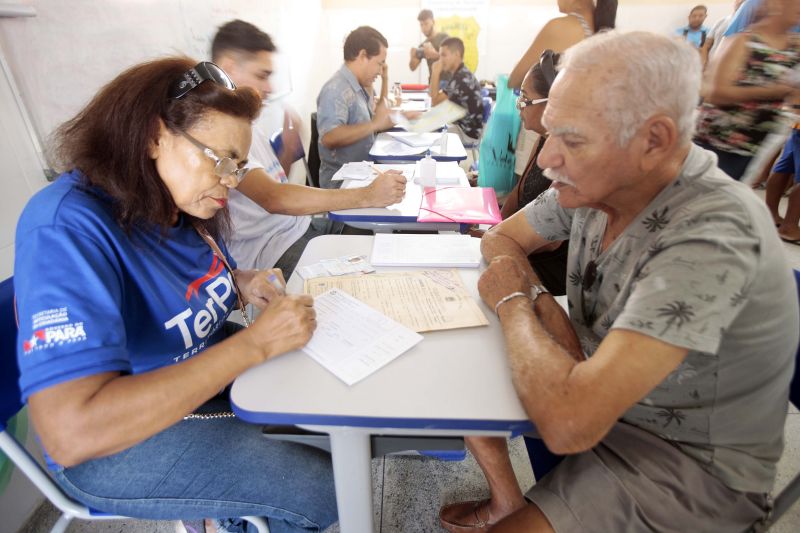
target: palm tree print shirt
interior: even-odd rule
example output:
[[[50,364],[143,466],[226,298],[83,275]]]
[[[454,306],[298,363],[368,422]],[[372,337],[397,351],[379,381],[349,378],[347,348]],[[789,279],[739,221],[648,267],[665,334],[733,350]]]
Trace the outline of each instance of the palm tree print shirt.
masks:
[[[667,439],[736,491],[767,492],[772,488],[776,463],[781,454],[789,385],[798,338],[798,302],[794,280],[770,216],[761,201],[745,186],[730,179],[717,168],[715,155],[693,145],[679,175],[646,206],[622,234],[601,254],[600,247],[606,224],[606,213],[588,208],[570,210],[559,207],[556,190],[549,189],[525,208],[526,218],[536,232],[550,240],[570,239],[567,290],[570,319],[589,358],[612,328],[632,330],[690,350],[683,363],[645,398],[626,411],[623,420]],[[592,261],[597,266],[593,273],[587,266]]]

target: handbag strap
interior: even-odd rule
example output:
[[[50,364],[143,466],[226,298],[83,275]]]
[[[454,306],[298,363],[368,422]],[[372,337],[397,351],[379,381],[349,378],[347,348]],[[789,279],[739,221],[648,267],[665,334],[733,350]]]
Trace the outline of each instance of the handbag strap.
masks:
[[[221,261],[227,270],[231,277],[239,305],[239,308],[245,327],[249,327],[251,323],[250,319],[247,313],[244,301],[242,297],[242,293],[238,285],[234,272],[229,263],[214,239],[207,230],[207,229],[197,222],[193,220],[193,226],[197,232],[209,246],[212,250],[213,254]]]

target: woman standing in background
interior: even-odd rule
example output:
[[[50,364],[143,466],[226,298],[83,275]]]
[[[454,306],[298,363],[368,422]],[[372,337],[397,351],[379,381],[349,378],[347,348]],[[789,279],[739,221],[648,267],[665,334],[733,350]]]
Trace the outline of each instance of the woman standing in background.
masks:
[[[614,29],[618,0],[597,0],[596,6],[592,0],[558,0],[558,10],[566,16],[553,19],[546,23],[536,36],[526,52],[517,63],[508,78],[508,88],[519,89],[525,76],[539,59],[545,49],[549,49],[561,53],[571,46],[603,29]]]

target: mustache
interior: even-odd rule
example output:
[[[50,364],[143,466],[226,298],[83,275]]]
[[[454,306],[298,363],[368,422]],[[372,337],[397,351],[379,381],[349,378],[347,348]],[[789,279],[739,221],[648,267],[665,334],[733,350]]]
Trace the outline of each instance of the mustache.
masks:
[[[565,184],[569,186],[575,186],[574,182],[567,176],[551,168],[547,168],[542,171],[544,176],[552,181],[561,183]]]

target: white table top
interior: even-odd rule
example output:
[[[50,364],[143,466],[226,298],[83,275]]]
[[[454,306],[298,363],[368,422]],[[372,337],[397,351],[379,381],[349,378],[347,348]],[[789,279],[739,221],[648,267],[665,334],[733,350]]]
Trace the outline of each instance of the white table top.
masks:
[[[238,416],[247,421],[261,423],[362,426],[367,427],[526,431],[532,427],[513,389],[501,328],[492,310],[480,303],[490,326],[424,333],[423,341],[374,374],[350,388],[301,351],[290,352],[249,370],[235,380],[231,393],[231,401]],[[297,266],[309,265],[323,259],[354,253],[370,255],[373,237],[326,235],[311,240]],[[478,269],[459,269],[464,284],[479,303],[477,289]],[[302,279],[295,273],[286,287],[290,293],[302,292]],[[379,268],[378,271],[397,271],[401,268]]]
[[[384,132],[377,135],[368,155],[372,161],[392,162],[413,161],[421,159],[425,156],[426,148],[415,149],[405,145]],[[454,133],[447,133],[446,154],[441,154],[439,143],[434,143],[430,148],[431,156],[435,159],[441,161],[461,161],[466,159],[467,155],[465,148],[458,135]]]

